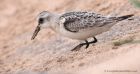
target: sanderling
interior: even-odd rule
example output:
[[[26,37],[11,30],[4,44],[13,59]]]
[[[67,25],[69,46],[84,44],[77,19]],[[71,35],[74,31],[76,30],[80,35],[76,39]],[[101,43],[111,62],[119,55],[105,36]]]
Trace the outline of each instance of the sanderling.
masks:
[[[108,16],[103,16],[103,15],[91,12],[71,12],[65,13],[61,15],[51,13],[47,11],[44,11],[42,12],[38,15],[37,21],[38,19],[38,25],[35,30],[31,39],[34,39],[40,30],[44,28],[50,28],[57,33],[58,33],[63,36],[73,39],[81,40],[85,40],[85,43],[82,43],[77,46],[73,49],[71,50],[78,50],[76,49],[83,47],[81,46],[86,45],[86,48],[88,48],[90,44],[95,43],[97,42],[97,38],[96,40],[95,36],[109,30],[112,26],[118,22],[126,19],[134,15],[130,14],[132,15],[127,15],[118,17]],[[93,41],[89,42],[86,40],[91,37],[92,37],[95,39]]]

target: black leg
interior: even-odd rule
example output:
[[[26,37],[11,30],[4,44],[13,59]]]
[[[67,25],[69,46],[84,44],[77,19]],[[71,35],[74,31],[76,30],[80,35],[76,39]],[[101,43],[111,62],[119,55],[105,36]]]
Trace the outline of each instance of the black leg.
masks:
[[[86,45],[86,50],[89,46],[89,45],[97,42],[97,39],[94,37],[93,36],[94,40],[90,42],[89,43],[86,39],[85,42],[86,43],[82,43],[78,45],[73,49],[70,51],[75,51],[79,50],[82,46]]]
[[[89,46],[89,42],[86,40],[85,39],[86,44],[85,42],[86,48],[86,50]]]
[[[85,42],[86,43],[82,43],[78,45],[73,49],[70,51],[75,51],[80,50],[81,47],[85,45],[86,45],[86,49],[87,48],[89,47],[89,43],[86,39]]]
[[[94,37],[93,36],[94,39],[95,40],[87,43],[91,44],[96,43],[98,40]]]

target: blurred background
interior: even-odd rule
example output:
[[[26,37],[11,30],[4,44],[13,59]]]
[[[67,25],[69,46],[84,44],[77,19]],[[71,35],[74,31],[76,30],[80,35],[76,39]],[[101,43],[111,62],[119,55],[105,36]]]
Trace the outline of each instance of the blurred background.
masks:
[[[116,48],[110,43],[106,43],[104,42],[109,41],[116,40],[122,37],[126,38],[133,37],[135,37],[132,39],[139,39],[140,26],[139,23],[140,18],[136,16],[140,16],[139,3],[135,0],[0,0],[0,74],[16,74],[16,72],[23,71],[28,71],[39,72],[46,71],[44,72],[62,70],[71,71],[81,69],[81,68],[89,66],[91,64],[97,64],[124,52],[128,51],[128,49],[120,50],[113,50],[111,49]],[[111,31],[106,33],[99,36],[99,42],[102,42],[101,43],[91,47],[91,48],[84,50],[84,49],[78,52],[74,52],[66,51],[71,49],[74,45],[76,45],[78,41],[73,41],[69,39],[64,39],[52,31],[50,30],[44,30],[40,32],[40,33],[34,41],[31,41],[30,39],[34,30],[37,25],[36,16],[41,12],[45,10],[59,14],[60,14],[71,11],[87,11],[96,12],[105,15],[119,16],[124,15],[131,14],[135,14],[136,17],[132,18],[132,21],[129,22],[127,21],[120,23],[120,27],[114,27]],[[104,55],[103,52],[107,52]],[[90,58],[89,56],[94,56]],[[122,24],[124,25],[126,26],[122,26]],[[103,38],[106,37],[105,39]],[[97,59],[96,61],[94,60]]]

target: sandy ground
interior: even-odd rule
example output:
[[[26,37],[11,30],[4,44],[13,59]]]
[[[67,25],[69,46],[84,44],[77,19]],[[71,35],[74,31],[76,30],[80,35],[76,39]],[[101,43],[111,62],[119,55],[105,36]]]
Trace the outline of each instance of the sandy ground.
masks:
[[[0,5],[0,15],[1,13],[0,22],[0,74],[140,74],[140,56],[139,52],[140,46],[140,19],[139,15],[140,10],[134,7],[126,0],[85,0],[47,0],[1,0]],[[35,40],[31,41],[30,39],[35,28],[37,24],[36,17],[40,12],[45,10],[57,13],[63,13],[71,11],[92,11],[100,13],[104,15],[120,16],[130,14],[135,14],[135,16],[127,20],[122,21],[113,26],[109,31],[95,37],[100,41],[94,45],[92,45],[87,49],[81,48],[81,50],[72,52],[71,49],[82,41],[73,40],[60,36],[49,29],[47,30],[42,30],[39,34]]]

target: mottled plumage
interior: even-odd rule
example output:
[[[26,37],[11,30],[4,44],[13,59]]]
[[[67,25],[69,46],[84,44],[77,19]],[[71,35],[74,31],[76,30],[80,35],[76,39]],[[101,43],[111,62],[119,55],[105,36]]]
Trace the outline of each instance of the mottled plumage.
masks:
[[[76,32],[84,30],[84,29],[96,27],[96,28],[99,27],[103,27],[104,25],[108,25],[116,22],[119,21],[124,20],[122,18],[116,17],[109,17],[101,15],[96,13],[90,12],[68,12],[70,13],[66,13],[61,16],[60,15],[60,19],[65,19],[65,22],[63,23],[66,30],[70,31],[71,32]]]

